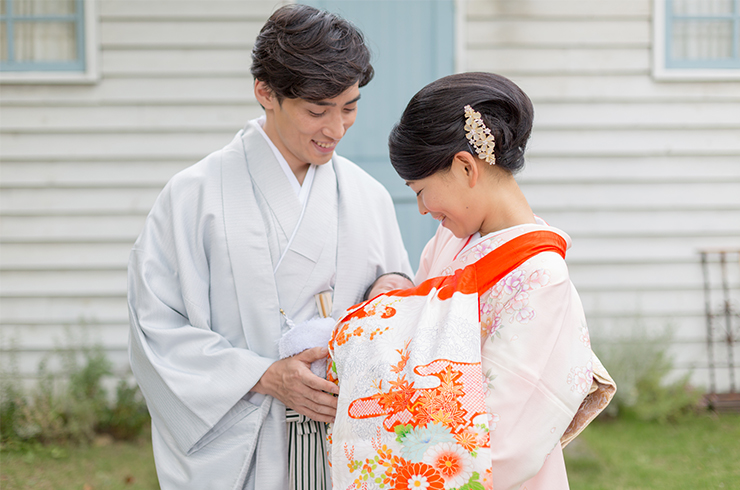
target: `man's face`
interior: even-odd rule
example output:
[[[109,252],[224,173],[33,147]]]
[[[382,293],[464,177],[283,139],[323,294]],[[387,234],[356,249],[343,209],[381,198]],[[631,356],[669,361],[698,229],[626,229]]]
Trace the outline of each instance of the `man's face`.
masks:
[[[321,165],[328,162],[332,157],[335,147],[355,121],[357,110],[357,103],[360,97],[359,87],[357,83],[334,98],[313,102],[302,99],[283,99],[282,103],[278,103],[277,97],[267,90],[267,96],[260,97],[260,91],[267,88],[263,82],[257,81],[255,85],[255,92],[266,111],[266,122],[263,129],[284,157],[295,173],[306,170],[309,164]]]

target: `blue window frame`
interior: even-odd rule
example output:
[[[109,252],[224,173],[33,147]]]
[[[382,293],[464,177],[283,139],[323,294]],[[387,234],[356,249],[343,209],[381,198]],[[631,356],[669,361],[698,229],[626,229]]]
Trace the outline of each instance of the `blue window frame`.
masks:
[[[85,23],[84,0],[0,0],[0,72],[23,72],[27,71],[40,72],[84,72],[86,68],[85,49]]]
[[[740,69],[740,0],[665,0],[665,69]]]

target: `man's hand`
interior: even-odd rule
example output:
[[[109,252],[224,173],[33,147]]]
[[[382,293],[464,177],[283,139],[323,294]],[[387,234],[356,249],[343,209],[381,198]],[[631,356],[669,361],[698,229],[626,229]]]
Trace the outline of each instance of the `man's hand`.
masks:
[[[311,372],[310,366],[313,361],[327,357],[328,349],[320,347],[314,347],[294,356],[276,361],[268,368],[259,381],[254,387],[252,391],[272,396],[299,413],[317,421],[329,423],[333,422],[336,414],[337,400],[332,394],[339,394],[338,385],[319,377]]]

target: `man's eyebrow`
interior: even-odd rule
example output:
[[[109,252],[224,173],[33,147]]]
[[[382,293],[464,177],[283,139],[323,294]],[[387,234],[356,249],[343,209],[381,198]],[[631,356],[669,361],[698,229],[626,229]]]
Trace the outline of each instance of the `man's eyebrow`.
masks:
[[[332,102],[324,101],[317,101],[312,103],[316,104],[314,105],[323,106],[336,106],[336,104]],[[357,97],[349,101],[344,104],[345,106],[348,105],[355,103],[360,100],[361,96],[362,95],[358,95]]]

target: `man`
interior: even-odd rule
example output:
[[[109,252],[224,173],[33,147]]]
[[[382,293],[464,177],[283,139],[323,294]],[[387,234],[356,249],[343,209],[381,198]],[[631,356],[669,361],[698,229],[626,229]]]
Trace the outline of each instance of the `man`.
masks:
[[[334,154],[335,147],[355,120],[360,88],[371,80],[373,72],[361,33],[342,18],[299,4],[277,9],[260,32],[252,53],[255,97],[265,110],[265,117],[249,122],[230,144],[175,176],[162,191],[131,253],[129,268],[130,354],[132,368],[146,398],[152,418],[152,439],[157,470],[162,489],[247,489],[328,488],[323,445],[325,423],[334,420],[337,386],[311,373],[310,363],[326,355],[326,348],[315,348],[278,361],[277,340],[291,325],[317,317],[316,294],[329,290],[333,295],[333,317],[360,300],[363,292],[378,275],[390,271],[411,272],[389,195],[381,185],[349,161]]]

